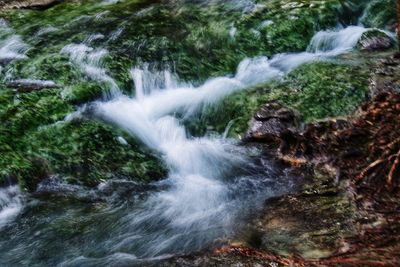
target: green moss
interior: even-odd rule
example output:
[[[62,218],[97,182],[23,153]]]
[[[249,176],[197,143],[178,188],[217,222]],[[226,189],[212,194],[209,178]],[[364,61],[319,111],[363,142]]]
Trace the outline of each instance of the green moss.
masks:
[[[24,143],[29,144],[27,150],[34,154],[39,156],[49,162],[53,172],[60,173],[66,176],[69,182],[76,182],[91,186],[98,184],[100,181],[115,177],[122,176],[139,181],[153,181],[162,178],[165,173],[165,169],[158,158],[154,156],[148,151],[143,149],[133,140],[126,137],[129,141],[129,145],[123,145],[118,140],[118,133],[110,127],[98,122],[92,121],[73,121],[65,124],[49,126],[42,129],[25,137]]]
[[[21,187],[30,191],[35,190],[37,183],[52,173],[59,174],[69,182],[94,186],[102,180],[122,176],[139,181],[151,181],[162,178],[166,172],[165,168],[157,156],[144,149],[134,140],[124,135],[130,145],[123,145],[118,142],[118,136],[122,134],[101,123],[92,121],[75,121],[67,123],[55,124],[75,109],[61,97],[61,90],[43,90],[25,94],[18,94],[6,88],[1,88],[0,93],[0,153],[0,183],[9,178],[17,179]],[[70,102],[82,101],[82,97],[91,97],[90,87],[94,85],[86,84],[79,89],[89,91],[81,92],[75,87],[76,99],[69,98]]]
[[[344,115],[348,114],[354,111],[365,98],[368,90],[368,76],[364,70],[360,67],[352,66],[339,65],[331,63],[320,63],[303,65],[289,75],[287,79],[288,84],[292,92],[282,99],[288,104],[299,110],[307,122],[312,120]]]
[[[361,20],[363,24],[364,24],[368,27],[373,27],[390,30],[394,31],[396,23],[396,0],[374,0],[369,3]]]
[[[68,67],[58,54],[64,46],[71,43],[80,43],[86,40],[90,34],[99,33],[105,37],[99,41],[92,41],[89,46],[106,48],[110,52],[110,56],[105,62],[105,67],[123,88],[128,89],[130,81],[127,71],[130,67],[146,62],[154,63],[162,69],[166,64],[174,65],[178,74],[184,79],[194,81],[206,79],[211,76],[223,75],[234,72],[238,63],[245,57],[260,55],[271,55],[279,52],[298,51],[305,49],[314,32],[322,28],[334,27],[338,22],[338,13],[341,5],[339,0],[320,0],[316,1],[288,0],[258,1],[259,8],[248,13],[236,8],[231,4],[195,3],[169,3],[150,1],[127,0],[111,5],[97,4],[93,1],[68,1],[44,11],[26,10],[9,11],[1,13],[31,46],[28,53],[29,59],[21,69],[21,73],[39,77],[49,77],[59,83],[66,84],[72,82],[75,76],[74,71]],[[34,36],[41,28],[53,26],[53,31],[40,36]],[[123,30],[116,39],[110,37],[119,29]],[[46,66],[51,60],[57,65],[52,69]],[[273,21],[271,25],[264,24],[267,21]]]
[[[0,90],[0,97],[3,101],[4,105],[0,108],[0,120],[5,128],[15,137],[21,136],[28,131],[36,128],[42,125],[50,124],[62,119],[70,112],[74,109],[62,99],[60,89],[55,89],[41,90],[26,94],[18,94],[8,89]]]
[[[292,72],[281,81],[273,81],[265,85],[245,91],[239,92],[227,97],[218,106],[206,108],[203,114],[199,117],[186,122],[189,128],[194,135],[201,135],[211,129],[219,133],[223,133],[230,120],[234,123],[229,132],[230,137],[236,137],[242,135],[248,127],[248,123],[253,115],[259,107],[269,101],[277,101],[296,109],[301,113],[305,122],[331,117],[346,115],[354,111],[365,98],[368,88],[368,76],[366,72],[362,67],[350,65],[345,65],[327,62],[315,62],[301,66]]]
[[[9,72],[13,77],[18,78],[28,78],[42,80],[52,80],[57,82],[57,84],[62,85],[75,83],[75,82],[80,80],[81,76],[80,71],[70,62],[68,58],[57,53],[45,53],[32,58],[28,62],[25,60],[16,61],[8,66]]]
[[[91,83],[87,82],[88,83],[82,83],[66,88],[63,94],[64,99],[70,103],[75,104],[77,105],[86,103],[92,101],[101,97],[103,93],[103,90],[99,84],[92,82]]]

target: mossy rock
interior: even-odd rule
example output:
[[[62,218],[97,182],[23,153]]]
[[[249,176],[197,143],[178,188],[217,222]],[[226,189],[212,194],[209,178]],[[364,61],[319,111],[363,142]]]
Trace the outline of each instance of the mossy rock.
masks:
[[[137,181],[148,182],[160,179],[164,177],[166,173],[166,169],[159,158],[151,152],[142,148],[134,139],[124,136],[129,141],[122,143],[119,141],[122,137],[114,130],[110,127],[96,121],[76,120],[64,124],[48,126],[26,136],[23,141],[27,146],[26,150],[47,160],[53,172],[60,174],[66,178],[68,182],[79,183],[90,186],[97,185],[100,181],[112,178],[122,177]]]
[[[365,100],[368,90],[368,80],[369,76],[367,70],[362,66],[345,65],[326,62],[317,62],[301,66],[297,69],[288,75],[286,82],[292,92],[288,91],[286,96],[281,100],[298,110],[302,114],[305,121],[308,122],[329,117],[333,117],[342,116],[350,114],[357,109],[360,103]]]
[[[13,137],[18,138],[26,133],[27,131],[37,129],[39,126],[54,123],[62,119],[73,110],[72,106],[65,102],[62,98],[60,89],[45,89],[25,94],[19,94],[9,89],[0,89],[0,102],[2,105],[0,109],[0,119],[3,125]]]
[[[99,84],[95,83],[91,83],[87,82],[88,83],[82,83],[74,85],[70,87],[68,87],[63,91],[63,95],[64,99],[70,103],[77,105],[86,103],[95,100],[99,98],[103,95],[104,91]]]
[[[222,134],[230,123],[231,126],[228,132],[230,137],[237,137],[242,135],[248,128],[248,123],[257,110],[263,105],[268,102],[275,101],[279,102],[300,112],[303,121],[308,122],[329,117],[341,116],[351,114],[366,97],[368,90],[368,77],[367,70],[362,66],[338,64],[333,62],[325,62],[321,61],[302,65],[293,71],[281,80],[276,80],[249,90],[238,92],[225,98],[220,104],[212,107],[206,107],[204,111],[199,117],[190,119],[186,123],[193,135],[202,135],[208,131],[214,131]]]
[[[29,60],[24,60],[16,61],[11,64],[6,68],[10,70],[9,74],[16,78],[27,78],[41,80],[48,80],[57,81],[57,84],[62,85],[67,85],[75,82],[81,80],[81,75],[79,70],[71,63],[67,57],[63,56],[58,53],[51,53],[49,54],[46,53],[33,57]]]
[[[371,27],[385,29],[393,31],[395,30],[396,20],[397,15],[396,14],[396,0],[372,0],[367,6],[364,14],[360,21],[366,26]]]
[[[386,50],[394,47],[395,45],[395,40],[391,37],[386,34],[386,33],[379,30],[369,30],[363,34],[358,42],[357,47],[360,50],[371,51],[382,50]]]
[[[158,156],[143,148],[140,144],[130,137],[96,121],[77,121],[58,123],[74,110],[73,106],[63,99],[61,89],[42,90],[24,94],[19,94],[12,90],[3,87],[0,91],[0,119],[2,123],[0,127],[0,152],[2,156],[0,160],[0,183],[4,183],[10,177],[18,180],[22,188],[31,191],[35,190],[37,183],[51,174],[60,174],[67,182],[78,183],[93,186],[103,180],[118,177],[124,177],[137,181],[148,182],[163,178],[166,173],[166,169]],[[122,136],[128,141],[128,145],[121,144],[119,136]],[[84,96],[93,96],[85,92]]]

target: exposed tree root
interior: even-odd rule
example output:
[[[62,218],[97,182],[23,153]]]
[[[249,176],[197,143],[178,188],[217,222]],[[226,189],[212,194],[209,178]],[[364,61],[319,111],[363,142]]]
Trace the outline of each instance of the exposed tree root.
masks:
[[[375,161],[362,170],[359,175],[355,178],[355,182],[357,183],[361,181],[365,176],[371,173],[375,168],[381,164],[385,163],[388,159],[379,159]]]
[[[394,177],[397,172],[398,174],[399,169],[400,159],[400,149],[397,154],[394,162],[390,170],[387,180],[387,184],[391,186],[393,183],[393,177]]]

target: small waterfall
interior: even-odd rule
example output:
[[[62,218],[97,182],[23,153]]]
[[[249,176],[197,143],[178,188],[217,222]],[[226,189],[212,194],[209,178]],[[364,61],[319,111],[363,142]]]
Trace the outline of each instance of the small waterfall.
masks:
[[[133,68],[129,71],[134,82],[136,95],[136,98],[141,99],[146,95],[148,95],[151,91],[160,90],[164,88],[177,88],[179,83],[178,78],[174,75],[168,70],[160,71],[153,72],[149,70],[149,65],[145,64],[143,68]]]
[[[103,119],[119,126],[138,138],[150,148],[160,153],[170,170],[169,176],[165,183],[169,185],[169,190],[163,191],[150,197],[142,210],[131,215],[131,222],[134,233],[124,238],[114,246],[116,250],[130,238],[134,235],[143,235],[142,231],[149,232],[142,227],[149,227],[154,230],[146,239],[145,245],[138,250],[141,255],[152,256],[167,252],[173,248],[180,250],[199,248],[204,244],[221,235],[221,232],[230,231],[231,224],[239,205],[227,195],[232,194],[225,182],[238,175],[231,172],[241,166],[251,166],[246,158],[244,150],[225,140],[208,138],[192,138],[187,136],[186,131],[178,119],[171,115],[178,111],[188,115],[193,113],[203,104],[213,103],[225,95],[244,86],[244,83],[252,83],[260,73],[255,70],[253,66],[263,63],[264,68],[270,68],[266,59],[260,58],[252,60],[248,59],[239,66],[237,75],[233,78],[223,77],[210,80],[198,88],[179,82],[175,75],[168,71],[158,72],[150,72],[147,65],[143,69],[135,68],[130,71],[135,83],[136,97],[130,98],[123,96],[107,102],[97,102],[95,106],[96,114]],[[160,229],[155,229],[148,225],[153,225]]]
[[[321,31],[316,34],[312,39],[307,49],[308,52],[313,53],[328,53],[332,55],[344,53],[352,50],[356,46],[358,41],[361,37],[364,32],[369,30],[365,28],[360,26],[350,26],[339,31]]]
[[[302,64],[317,60],[323,60],[349,52],[356,46],[363,33],[364,33],[370,29],[359,26],[349,26],[349,27],[335,31],[320,31],[314,35],[309,44],[306,52],[296,53],[289,53],[279,54],[273,57],[270,61],[271,66],[279,69],[286,74]]]
[[[17,185],[16,185],[4,188],[0,188],[0,228],[4,227],[18,215],[22,209],[23,205],[22,200],[22,196],[20,191]]]

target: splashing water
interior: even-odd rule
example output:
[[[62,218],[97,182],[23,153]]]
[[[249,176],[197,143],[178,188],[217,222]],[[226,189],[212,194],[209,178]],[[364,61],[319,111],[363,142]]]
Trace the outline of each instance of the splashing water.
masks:
[[[143,99],[144,95],[148,95],[151,91],[160,90],[164,88],[178,88],[178,78],[169,71],[167,70],[163,71],[153,72],[149,70],[149,64],[144,64],[143,69],[137,68],[131,68],[130,73],[135,85],[136,98]]]
[[[143,69],[133,68],[131,73],[136,89],[136,98],[131,98],[122,95],[107,102],[96,102],[94,106],[96,115],[106,121],[122,128],[142,141],[147,146],[161,154],[170,171],[165,182],[169,188],[153,195],[143,204],[143,209],[130,215],[131,234],[121,234],[121,241],[112,247],[116,253],[127,244],[145,240],[143,245],[136,247],[137,256],[154,256],[164,253],[191,250],[199,248],[230,230],[236,217],[241,211],[244,202],[240,190],[244,189],[231,182],[247,176],[241,166],[252,166],[247,158],[245,149],[238,147],[226,140],[208,137],[196,138],[189,137],[175,114],[188,117],[205,105],[213,104],[229,94],[282,76],[303,63],[326,58],[347,52],[356,45],[358,39],[366,29],[359,27],[350,27],[337,32],[324,32],[316,34],[310,44],[309,52],[277,55],[270,60],[264,57],[243,60],[239,65],[235,76],[213,78],[198,87],[180,83],[176,77],[168,71],[151,73],[146,65]],[[257,189],[249,195],[257,193]],[[257,203],[256,198],[251,201]]]
[[[1,42],[0,43],[0,61],[11,61],[15,59],[22,59],[26,58],[25,53],[27,51],[28,47],[22,40],[18,35],[14,35]]]
[[[22,209],[23,206],[22,201],[22,196],[19,189],[17,185],[13,186],[12,186],[5,188],[0,188],[0,229],[6,225],[11,221],[19,214]]]
[[[104,49],[95,49],[86,45],[87,44],[81,43],[83,44],[70,44],[64,47],[61,51],[62,55],[63,54],[69,55],[71,61],[79,67],[84,75],[86,75],[88,78],[100,83],[101,85],[105,85],[107,90],[105,96],[108,99],[120,95],[120,90],[114,79],[109,76],[106,71],[102,66],[102,61],[104,57],[108,54],[108,51]],[[92,35],[88,37],[88,42],[100,37],[97,35]]]
[[[13,33],[13,29],[10,28],[5,20],[0,19],[0,64],[6,64],[10,62],[15,59],[22,59],[27,58],[25,54],[28,49],[29,48],[27,44],[23,42],[20,36]]]

